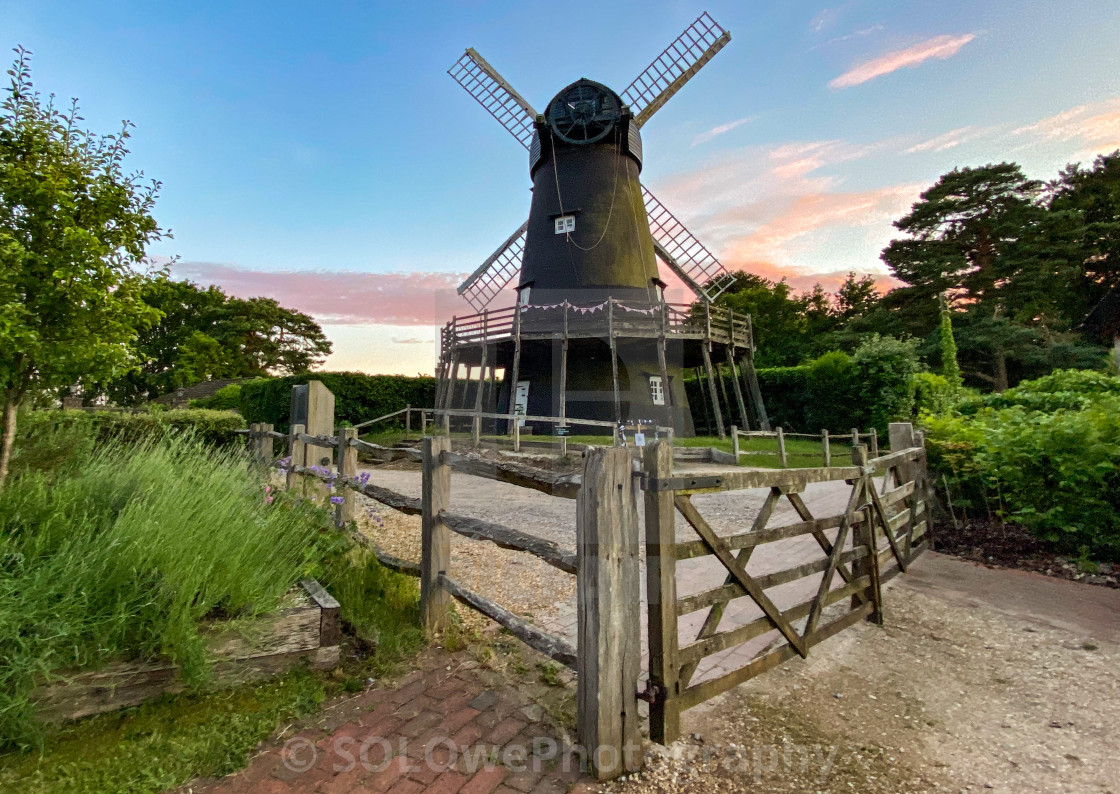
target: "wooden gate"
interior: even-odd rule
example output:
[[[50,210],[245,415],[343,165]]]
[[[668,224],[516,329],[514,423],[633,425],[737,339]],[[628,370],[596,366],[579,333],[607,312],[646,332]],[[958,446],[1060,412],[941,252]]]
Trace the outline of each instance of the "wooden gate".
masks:
[[[891,454],[868,460],[866,446],[853,447],[851,466],[763,471],[731,471],[713,476],[673,477],[671,446],[659,441],[646,450],[642,478],[645,502],[649,647],[649,689],[651,738],[664,744],[674,741],[680,733],[680,713],[798,655],[805,657],[813,646],[864,619],[882,623],[882,583],[903,570],[928,546],[928,505],[924,450],[909,424],[891,425]],[[769,490],[746,532],[719,536],[693,502],[693,495],[760,488]],[[759,575],[747,573],[748,562],[761,546],[799,540],[813,547],[796,566]],[[843,481],[850,488],[845,509],[834,516],[813,516],[802,496],[807,485]],[[678,596],[678,562],[709,556],[717,559],[720,579],[705,583],[702,590]],[[739,646],[746,649],[734,670],[701,676],[695,674],[705,658]],[[727,608],[738,598],[750,599],[762,615],[720,630]],[[773,512],[783,498],[791,504],[800,522],[772,527]],[[682,639],[680,619],[705,609],[707,613],[699,630]],[[696,539],[678,540],[677,512]],[[775,594],[774,589],[800,581],[810,595],[797,595],[797,585]]]

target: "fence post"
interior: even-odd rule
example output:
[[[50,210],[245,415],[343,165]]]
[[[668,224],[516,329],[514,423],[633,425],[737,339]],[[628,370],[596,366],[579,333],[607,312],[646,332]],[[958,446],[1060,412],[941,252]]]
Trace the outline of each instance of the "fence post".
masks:
[[[650,739],[667,746],[680,736],[680,710],[678,706],[678,637],[677,620],[675,511],[672,492],[646,490],[644,496],[645,522],[647,608],[650,690],[654,697],[650,707]],[[672,477],[672,444],[660,439],[644,451],[643,469],[650,478]]]
[[[451,596],[439,583],[439,575],[448,573],[450,561],[450,530],[443,521],[442,514],[449,505],[451,468],[441,460],[441,453],[451,449],[450,437],[425,437],[422,442],[422,529],[421,596],[420,606],[423,625],[430,632],[439,630],[447,626],[450,618]]]
[[[871,458],[875,458],[879,457],[879,448],[877,432],[877,428],[873,427],[870,430],[870,454]]]
[[[788,468],[788,460],[785,443],[784,434],[784,429],[779,425],[776,429],[776,433],[778,448],[779,463],[781,468]]]
[[[831,466],[831,454],[829,433],[827,429],[822,429],[821,434],[823,458],[823,464],[826,468]]]
[[[259,462],[261,458],[260,437],[261,423],[250,423],[248,439],[248,449],[251,465]]]
[[[305,466],[305,443],[299,440],[298,436],[304,433],[305,428],[304,424],[294,424],[290,426],[287,449],[289,461],[289,467],[286,479],[286,488],[291,491],[294,487],[299,486],[302,493],[303,476],[294,472],[295,466]]]
[[[357,477],[357,448],[349,443],[357,438],[358,432],[355,427],[339,428],[338,435],[339,444],[338,453],[338,470],[340,478],[345,482]],[[353,520],[355,512],[355,495],[352,489],[343,485],[339,491],[344,500],[339,506],[338,515],[340,526]]]
[[[476,412],[472,419],[472,445],[476,448],[480,447],[481,424],[481,416],[479,412]],[[480,381],[480,389],[481,385],[482,381]]]
[[[405,412],[406,436],[411,435],[411,406],[409,403],[406,407]]]
[[[860,434],[858,428],[851,428],[851,447],[853,448],[860,445]]]
[[[260,453],[265,466],[271,466],[275,458],[275,452],[274,439],[268,434],[274,432],[274,426],[270,423],[262,423],[259,427],[262,434],[260,440]]]
[[[427,413],[425,409],[420,409],[420,429],[421,437],[427,435]]]
[[[513,443],[515,452],[520,452],[521,448],[520,437],[520,430],[521,422],[520,417],[515,415],[512,422],[513,428]]]
[[[450,414],[444,412],[442,420],[442,435],[450,437]]]
[[[918,446],[912,423],[889,423],[889,441],[891,453]],[[916,479],[917,467],[914,462],[906,462],[898,465],[897,469],[901,485]]]
[[[585,462],[582,485],[577,498],[577,583],[578,637],[577,680],[578,734],[596,778],[606,781],[641,768],[642,752],[636,694],[641,660],[640,625],[640,555],[638,518],[629,451],[622,447],[589,449]]]
[[[737,465],[740,453],[739,434],[738,427],[734,425],[731,425],[730,430],[732,445],[732,453],[734,456]]]
[[[862,546],[868,550],[868,554],[853,561],[853,578],[869,577],[870,582],[871,598],[874,608],[867,620],[881,625],[883,621],[881,605],[882,601],[878,559],[877,537],[874,528],[874,517],[870,494],[864,492],[855,509],[863,511],[864,517],[852,525],[853,539],[853,549]],[[851,449],[851,462],[862,470],[867,466],[868,460],[867,446],[856,444]],[[858,479],[852,482],[853,488],[876,488],[872,475],[861,473]],[[853,595],[851,605],[853,609],[860,607],[858,598]]]

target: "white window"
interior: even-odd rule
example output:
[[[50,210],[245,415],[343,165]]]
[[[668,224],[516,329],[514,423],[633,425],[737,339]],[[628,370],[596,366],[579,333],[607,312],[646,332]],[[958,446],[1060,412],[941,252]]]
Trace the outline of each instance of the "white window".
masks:
[[[531,284],[521,288],[519,292],[519,303],[522,307],[528,305],[530,294],[531,288]]]
[[[556,218],[554,224],[555,234],[566,234],[575,231],[575,215],[564,215]]]
[[[659,376],[649,376],[649,387],[653,405],[665,405],[662,378]]]

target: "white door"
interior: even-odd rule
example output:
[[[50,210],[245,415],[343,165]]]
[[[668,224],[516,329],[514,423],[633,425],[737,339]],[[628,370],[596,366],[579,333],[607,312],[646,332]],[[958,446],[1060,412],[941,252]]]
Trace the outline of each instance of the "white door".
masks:
[[[518,381],[516,390],[515,401],[515,413],[519,416],[525,416],[527,413],[527,402],[530,382],[526,380],[524,381]],[[519,420],[519,427],[525,427],[525,419]]]

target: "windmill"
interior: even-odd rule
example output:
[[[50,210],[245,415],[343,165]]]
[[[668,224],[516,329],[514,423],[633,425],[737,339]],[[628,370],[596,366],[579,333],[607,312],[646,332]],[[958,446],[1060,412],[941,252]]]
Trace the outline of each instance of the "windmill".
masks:
[[[506,413],[578,417],[583,419],[640,420],[672,425],[680,434],[692,434],[693,425],[683,385],[683,368],[703,362],[713,412],[723,435],[722,409],[733,410],[725,397],[721,408],[711,361],[712,352],[725,351],[744,427],[749,426],[735,362],[736,353],[752,354],[749,317],[715,309],[710,303],[735,280],[718,260],[639,179],[643,158],[641,128],[730,41],[730,35],[705,12],[683,31],[621,94],[585,77],[563,88],[539,114],[500,74],[471,48],[448,71],[528,152],[533,194],[529,216],[457,289],[480,315],[454,319],[443,331],[437,408],[470,401],[469,386],[457,397],[460,367],[480,366],[473,397],[476,412],[486,403],[503,405]],[[697,295],[703,316],[666,305],[658,259]],[[487,309],[493,300],[516,279],[518,301],[508,315]],[[498,393],[494,381],[497,366],[512,374]],[[568,356],[578,359],[580,367],[569,373]]]

